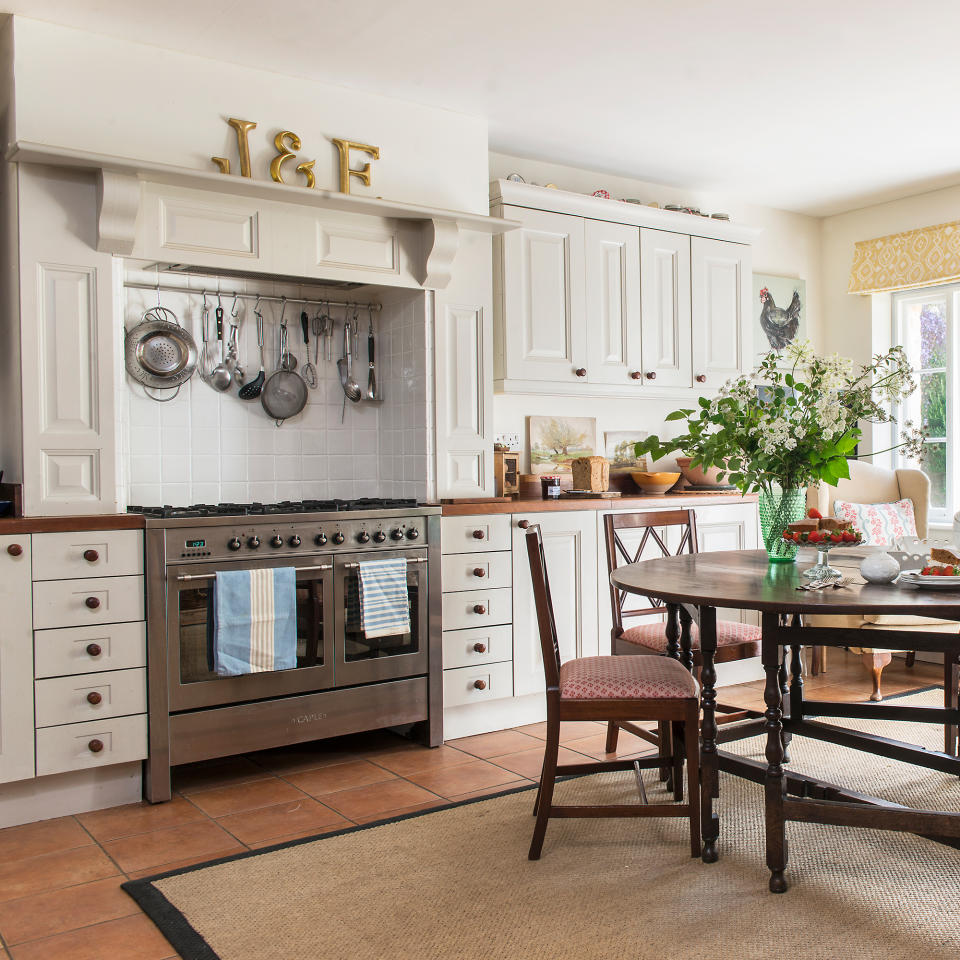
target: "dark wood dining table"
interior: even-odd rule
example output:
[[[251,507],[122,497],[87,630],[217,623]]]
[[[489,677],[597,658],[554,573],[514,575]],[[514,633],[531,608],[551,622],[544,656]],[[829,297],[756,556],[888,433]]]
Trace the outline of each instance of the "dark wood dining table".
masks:
[[[616,568],[610,582],[626,592],[654,598],[677,610],[681,636],[668,636],[668,653],[692,668],[691,623],[698,623],[701,654],[701,785],[703,860],[709,863],[718,860],[719,817],[715,811],[720,769],[765,784],[766,856],[772,893],[786,891],[787,820],[912,832],[960,847],[960,814],[912,809],[785,769],[786,751],[792,736],[808,737],[960,776],[960,760],[956,756],[812,718],[906,720],[955,727],[960,723],[957,689],[960,637],[956,632],[899,631],[895,628],[869,631],[869,646],[878,649],[906,649],[944,653],[946,683],[944,708],[811,700],[803,698],[803,646],[864,646],[864,633],[854,628],[808,626],[803,618],[812,614],[836,615],[905,614],[960,622],[960,590],[939,591],[854,582],[847,586],[817,591],[799,591],[806,562],[770,564],[764,550],[690,554],[646,560]],[[766,764],[718,751],[716,712],[717,607],[760,611],[762,632],[761,656],[765,677]]]

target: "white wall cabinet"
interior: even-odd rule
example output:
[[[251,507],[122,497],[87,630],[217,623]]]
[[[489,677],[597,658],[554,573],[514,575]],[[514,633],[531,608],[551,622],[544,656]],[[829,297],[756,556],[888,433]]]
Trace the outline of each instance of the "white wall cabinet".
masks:
[[[644,381],[663,387],[689,387],[693,384],[691,347],[693,336],[690,307],[691,281],[690,236],[645,228],[640,231],[640,279],[642,295],[642,350]]]

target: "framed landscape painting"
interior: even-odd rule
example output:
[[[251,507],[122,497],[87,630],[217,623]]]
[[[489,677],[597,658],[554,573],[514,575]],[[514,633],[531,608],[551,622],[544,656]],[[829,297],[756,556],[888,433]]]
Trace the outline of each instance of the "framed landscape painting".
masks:
[[[594,455],[596,447],[596,418],[532,416],[528,419],[530,446],[531,472],[535,474],[568,474],[572,472],[571,461],[579,457]]]
[[[806,293],[804,279],[753,274],[753,299],[752,303],[754,350],[758,358],[770,351],[781,352],[796,339],[807,338]]]
[[[610,462],[611,472],[643,471],[648,469],[645,455],[639,459],[635,456],[634,449],[636,443],[646,439],[648,435],[648,431],[608,431],[604,433],[605,443],[605,456]]]

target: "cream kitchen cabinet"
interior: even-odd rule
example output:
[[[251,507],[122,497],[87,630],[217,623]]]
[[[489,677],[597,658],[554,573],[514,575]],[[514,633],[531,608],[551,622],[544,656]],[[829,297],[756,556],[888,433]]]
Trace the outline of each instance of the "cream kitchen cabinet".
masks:
[[[693,384],[692,357],[693,328],[691,321],[691,275],[690,236],[682,234],[644,228],[640,232],[640,273],[642,316],[642,352],[644,381],[662,387],[689,387]]]

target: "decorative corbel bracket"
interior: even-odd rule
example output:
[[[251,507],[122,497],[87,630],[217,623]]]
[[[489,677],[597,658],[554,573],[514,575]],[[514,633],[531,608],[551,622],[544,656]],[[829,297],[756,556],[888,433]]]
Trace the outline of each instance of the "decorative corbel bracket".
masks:
[[[97,205],[97,250],[120,256],[129,256],[133,252],[136,234],[136,223],[140,205],[141,187],[139,178],[135,174],[123,173],[101,169],[98,178]]]
[[[455,220],[434,218],[424,226],[426,259],[423,286],[434,289],[445,289],[452,278],[453,263],[459,247],[459,226]],[[432,227],[432,239],[430,236]]]

